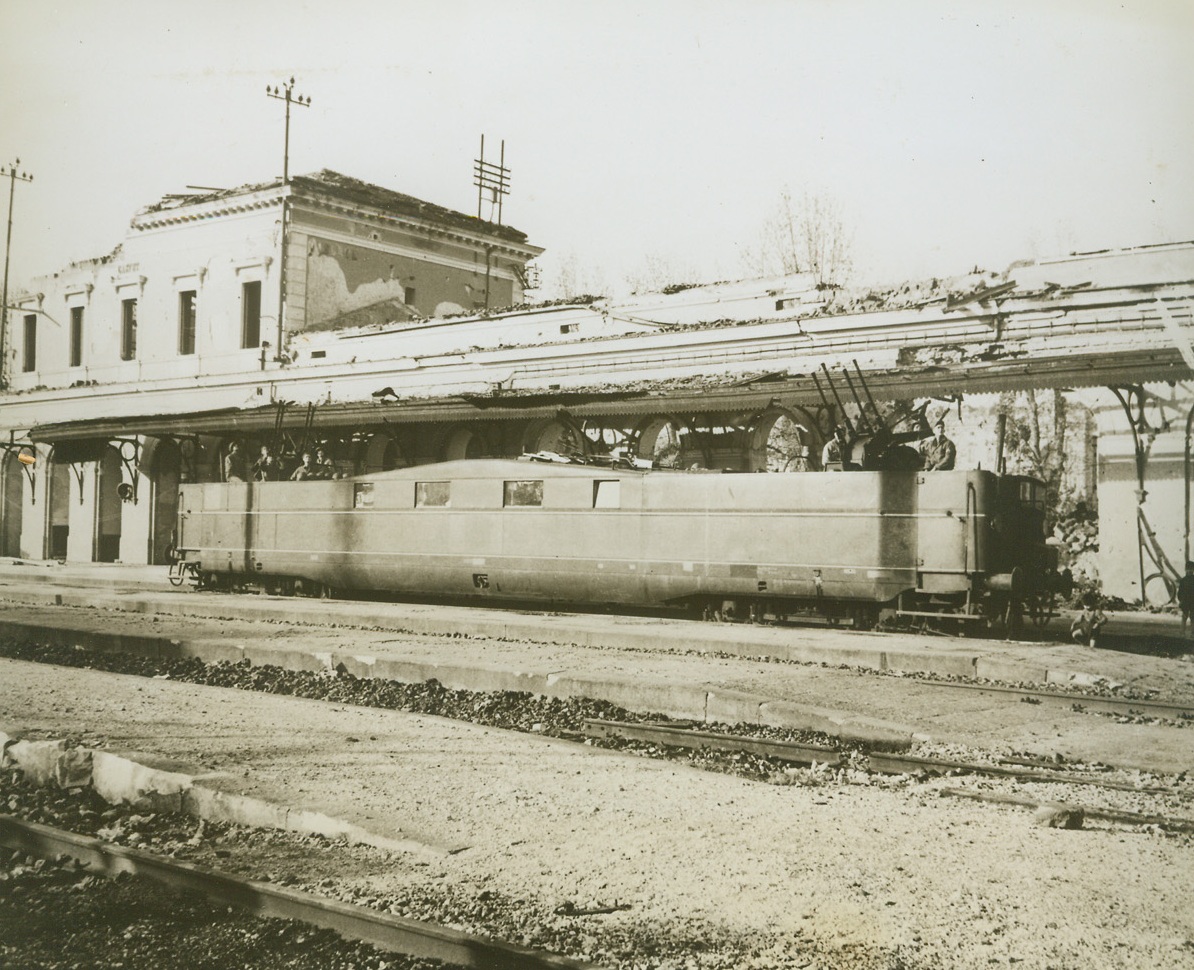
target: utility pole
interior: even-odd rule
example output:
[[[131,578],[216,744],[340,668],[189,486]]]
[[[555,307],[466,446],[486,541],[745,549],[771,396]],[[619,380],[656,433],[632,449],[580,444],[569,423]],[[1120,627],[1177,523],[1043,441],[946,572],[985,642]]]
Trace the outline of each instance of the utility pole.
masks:
[[[283,354],[284,326],[284,316],[287,299],[286,280],[288,212],[289,156],[290,109],[292,104],[309,107],[311,103],[311,97],[293,96],[295,80],[293,75],[282,88],[267,85],[267,97],[285,101],[285,127],[282,207],[280,240],[281,244],[281,254],[279,272],[279,299],[275,358],[280,360]]]
[[[293,75],[281,90],[276,86],[271,87],[267,84],[267,97],[282,100],[286,103],[285,116],[284,159],[284,169],[283,180],[284,184],[288,184],[288,162],[289,146],[290,112],[291,104],[307,107],[312,103],[310,97],[292,96],[295,83]]]
[[[8,327],[8,296],[9,260],[11,245],[13,205],[16,181],[32,182],[34,177],[26,172],[17,172],[21,160],[18,158],[6,168],[0,168],[0,177],[8,176],[10,180],[10,192],[8,212],[6,245],[2,296],[0,296],[0,313],[0,391],[7,388],[7,370],[6,343]]]
[[[504,164],[504,138],[501,143],[499,162],[495,164],[485,160],[485,139],[482,133],[479,157],[474,160],[474,183],[478,188],[478,220],[482,219],[482,206],[484,195],[488,193],[491,200],[490,214],[491,218],[495,207],[497,212],[497,225],[502,226],[502,207],[504,196],[510,192],[510,171]],[[486,248],[485,287],[485,310],[489,309],[493,246],[487,243]]]

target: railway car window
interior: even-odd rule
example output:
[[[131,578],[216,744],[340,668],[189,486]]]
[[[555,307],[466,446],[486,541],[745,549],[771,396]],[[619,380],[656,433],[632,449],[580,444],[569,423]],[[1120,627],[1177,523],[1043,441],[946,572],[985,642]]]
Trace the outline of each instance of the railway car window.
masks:
[[[505,481],[504,486],[504,507],[522,507],[541,506],[543,497],[543,480],[535,481]]]
[[[1035,506],[1044,509],[1045,489],[1040,483],[1029,481],[1020,482],[1020,500],[1022,504]]]
[[[620,508],[620,480],[593,481],[594,492],[593,501],[593,508]]]
[[[373,483],[356,483],[354,486],[354,508],[359,509],[367,509],[372,508],[374,504]]]
[[[416,507],[446,507],[450,505],[450,482],[416,482]]]

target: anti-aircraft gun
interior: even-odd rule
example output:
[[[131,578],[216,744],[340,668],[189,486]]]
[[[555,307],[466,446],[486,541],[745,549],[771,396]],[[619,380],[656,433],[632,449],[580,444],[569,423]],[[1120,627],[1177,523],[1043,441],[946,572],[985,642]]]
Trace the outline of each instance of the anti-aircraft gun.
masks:
[[[816,372],[812,376],[826,410],[834,410],[825,389],[832,395],[841,426],[846,431],[846,443],[843,449],[842,470],[918,470],[922,464],[921,454],[909,444],[932,436],[925,413],[929,402],[912,409],[898,402],[885,411],[879,408],[870,393],[856,359],[853,363],[855,374],[853,378],[848,368],[843,368],[842,373],[857,412],[852,418],[826,365],[821,365],[825,387]]]

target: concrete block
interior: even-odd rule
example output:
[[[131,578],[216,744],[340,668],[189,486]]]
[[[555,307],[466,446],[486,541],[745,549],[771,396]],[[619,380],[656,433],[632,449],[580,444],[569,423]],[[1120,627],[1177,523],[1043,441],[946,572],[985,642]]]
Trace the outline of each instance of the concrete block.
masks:
[[[892,651],[885,651],[886,669],[913,672],[924,672],[947,676],[975,677],[975,655],[958,653],[939,653],[929,650]]]
[[[54,783],[60,788],[65,789],[90,787],[92,783],[93,753],[90,749],[78,747],[66,749],[58,760],[55,768]]]
[[[423,679],[434,677],[447,688],[482,692],[503,691],[528,692],[534,694],[542,694],[546,691],[549,674],[545,672],[518,670],[502,666],[479,664],[467,666],[434,664],[428,666],[429,676]]]
[[[849,666],[880,670],[885,669],[885,655],[882,647],[847,647],[843,645],[828,646],[806,643],[794,643],[789,647],[788,659],[795,662],[826,664],[832,666]]]
[[[97,793],[110,803],[128,803],[143,811],[181,811],[183,794],[193,783],[189,775],[150,768],[125,758],[107,752],[93,751],[92,782]]]
[[[705,721],[734,725],[740,723],[759,724],[759,708],[766,699],[758,695],[737,691],[714,688],[710,688],[707,693]]]
[[[196,658],[207,663],[225,662],[236,663],[244,659],[244,650],[240,644],[221,639],[199,639],[167,640],[160,643],[160,656],[164,659],[176,660]]]
[[[838,736],[841,715],[836,712],[786,701],[768,701],[759,705],[758,716],[758,723],[771,726],[822,732],[834,737]]]
[[[856,741],[864,743],[872,750],[883,751],[907,751],[912,745],[914,733],[910,727],[867,718],[847,716],[839,724],[837,736],[844,741]]]
[[[846,741],[860,741],[877,750],[907,750],[911,745],[913,731],[906,726],[871,718],[860,717],[848,712],[780,701],[763,703],[760,707],[760,723],[780,727],[819,731]]]
[[[58,771],[58,764],[66,750],[65,740],[45,741],[29,741],[21,740],[7,745],[7,757],[20,769],[27,781],[38,786],[47,786],[54,784]]]
[[[181,810],[196,817],[248,826],[288,829],[287,818],[291,811],[284,806],[251,797],[222,792],[200,785],[192,785],[183,794],[181,800]]]
[[[342,667],[348,674],[360,679],[371,679],[375,677],[374,670],[378,659],[372,656],[337,653],[334,657],[334,665],[338,668]]]
[[[316,834],[331,840],[342,839],[353,840],[355,826],[342,819],[331,817],[319,812],[291,809],[287,814],[283,828],[304,834]]]
[[[427,672],[436,665],[430,663],[399,659],[378,657],[372,667],[372,676],[377,679],[389,680],[405,683],[422,683],[431,677]]]
[[[325,670],[324,663],[311,652],[300,650],[294,650],[258,643],[250,642],[243,644],[243,657],[256,665],[270,665],[289,670],[321,672]]]
[[[605,700],[638,713],[659,713],[678,718],[705,720],[707,689],[687,685],[618,678],[599,675],[583,675],[564,673],[549,675],[543,692],[550,696],[569,697],[586,697]]]
[[[1022,682],[1037,684],[1045,682],[1048,674],[1047,667],[996,658],[979,656],[975,664],[975,676],[982,679],[1013,683]]]
[[[721,653],[748,659],[755,658],[763,659],[767,658],[787,661],[790,657],[790,645],[786,643],[771,643],[763,640],[741,639],[728,634],[724,637],[701,635],[684,643],[682,647],[702,653],[714,654]]]

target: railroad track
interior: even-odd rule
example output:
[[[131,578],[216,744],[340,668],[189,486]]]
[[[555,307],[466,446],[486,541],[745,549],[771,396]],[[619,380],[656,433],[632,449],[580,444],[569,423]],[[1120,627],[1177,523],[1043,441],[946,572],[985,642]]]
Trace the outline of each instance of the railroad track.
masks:
[[[1143,715],[1173,719],[1194,719],[1194,702],[1141,700],[1107,697],[1076,692],[1056,691],[932,680],[926,678],[921,681],[924,685],[954,690],[962,690],[1000,695],[1021,701],[1047,703],[1084,710],[1119,714],[1123,716]]]
[[[584,732],[594,737],[625,739],[692,749],[708,749],[755,754],[802,764],[817,764],[839,765],[842,759],[837,749],[827,746],[749,738],[646,722],[625,722],[596,719],[584,719]]]
[[[590,736],[605,738],[615,737],[658,745],[692,749],[704,748],[761,755],[799,764],[841,765],[844,760],[840,752],[831,747],[751,738],[654,723],[633,723],[586,718],[583,731]],[[1070,772],[1040,770],[1041,762],[1026,766],[1007,763],[1000,765],[922,757],[905,754],[875,752],[868,755],[866,766],[870,772],[882,774],[944,775],[952,772],[1006,778],[1025,783],[1062,784],[1147,795],[1169,795],[1169,789],[1096,778]],[[1082,806],[1087,817],[1138,825],[1156,824],[1174,831],[1194,832],[1194,819],[1120,811]],[[990,795],[945,788],[946,795],[1036,808],[1042,803],[1015,796]]]
[[[220,904],[238,907],[260,917],[292,919],[333,931],[344,937],[415,957],[436,959],[455,966],[499,970],[601,970],[597,965],[499,942],[430,923],[407,919],[276,885],[259,882],[47,826],[0,813],[0,846],[45,858],[72,857],[87,867],[91,872],[112,877],[123,871],[178,891],[199,893]]]

